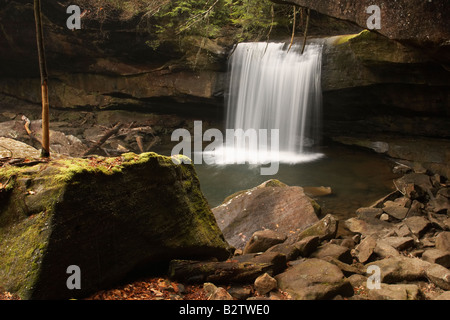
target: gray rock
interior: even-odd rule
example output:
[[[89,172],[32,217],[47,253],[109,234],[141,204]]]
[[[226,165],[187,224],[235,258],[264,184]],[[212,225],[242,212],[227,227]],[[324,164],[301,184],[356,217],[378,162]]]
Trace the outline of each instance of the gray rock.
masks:
[[[447,214],[450,210],[450,203],[449,198],[445,196],[440,194],[437,194],[435,198],[430,201],[430,203],[429,203],[433,210],[433,212],[440,214]]]
[[[275,277],[281,290],[285,291],[291,295],[293,299],[300,300],[312,300],[333,299],[336,295],[349,296],[353,295],[353,289],[350,283],[344,276],[341,270],[336,266],[323,260],[314,258],[308,259],[290,268],[285,272],[280,274]]]
[[[380,208],[367,207],[363,207],[358,209],[357,208],[356,214],[358,217],[363,219],[366,218],[379,218],[383,212],[384,211]]]
[[[213,293],[210,297],[209,300],[234,300],[232,296],[227,292],[227,290],[221,287],[218,287]]]
[[[402,223],[401,223],[395,231],[396,235],[399,237],[407,237],[412,235],[411,231],[406,224]]]
[[[416,258],[410,258],[402,256],[397,257],[392,257],[370,263],[366,266],[374,265],[379,267],[380,269],[381,282],[386,283],[397,283],[405,281],[412,281],[421,280],[427,278],[437,286],[445,290],[450,290],[450,270],[440,265],[432,263]]]
[[[383,208],[383,211],[393,218],[400,220],[402,220],[407,216],[409,209],[403,206],[390,202]]]
[[[212,209],[216,219],[217,223],[222,231],[228,243],[238,249],[243,249],[250,238],[256,231],[267,229],[279,232],[283,234],[287,234],[294,232],[298,233],[319,221],[317,214],[320,209],[316,202],[306,195],[301,187],[290,187],[277,180],[270,180],[252,189],[241,191],[229,197],[219,206]]]
[[[251,253],[263,252],[275,245],[283,242],[286,240],[286,236],[284,234],[267,229],[265,230],[256,231],[249,240],[244,248],[243,252],[244,254]]]
[[[367,277],[361,274],[355,274],[348,276],[348,280],[352,286],[353,287],[358,287],[362,286],[366,287],[367,281]]]
[[[19,141],[10,138],[0,137],[0,144],[3,148],[0,148],[0,158],[4,157],[19,158],[40,158],[40,151],[29,145]]]
[[[257,255],[248,261],[251,263],[260,264],[267,264],[271,266],[271,275],[275,275],[285,270],[287,266],[287,260],[285,255],[277,252],[265,252],[261,255]]]
[[[291,244],[288,244],[280,243],[269,248],[266,252],[275,252],[280,253],[285,255],[287,261],[291,261],[296,259],[299,257],[300,253],[298,248]]]
[[[422,259],[429,262],[438,264],[448,268],[450,267],[450,252],[437,249],[427,249],[422,255]]]
[[[307,257],[311,255],[317,248],[320,242],[320,240],[319,236],[308,236],[297,242],[293,244],[298,250],[299,251],[299,255],[303,257]]]
[[[350,276],[354,274],[364,274],[365,272],[364,268],[362,266],[355,264],[348,264],[341,261],[331,256],[327,256],[322,258],[321,259],[331,263],[339,267],[339,269],[343,272],[346,277]]]
[[[370,300],[421,300],[422,296],[421,292],[418,286],[414,284],[381,284],[381,289],[375,289],[369,290],[368,296]]]
[[[236,286],[232,286],[229,290],[228,288],[228,293],[234,298],[238,300],[245,300],[249,297],[250,297],[252,290],[248,287]]]
[[[405,281],[411,281],[420,280],[425,278],[425,268],[431,265],[429,263],[417,258],[410,258],[402,256],[394,257],[387,258],[369,263],[367,266],[379,266],[381,273],[381,282],[386,283],[397,283]]]
[[[425,270],[426,275],[429,280],[439,287],[445,290],[450,290],[450,270],[438,264],[431,264],[430,262],[430,264]]]
[[[406,219],[404,222],[406,224],[413,234],[420,238],[424,235],[427,230],[431,227],[431,225],[430,221],[426,218],[422,216],[414,216]]]
[[[352,258],[349,248],[334,244],[330,243],[326,243],[320,247],[311,256],[311,257],[321,259],[327,257],[331,257],[348,264],[351,264],[353,259]]]
[[[436,297],[434,300],[450,300],[450,291],[445,291],[445,292]]]
[[[411,237],[386,237],[382,240],[386,243],[391,246],[395,249],[400,251],[408,249],[413,247],[414,245],[414,239]]]
[[[444,251],[450,252],[450,233],[449,231],[445,231],[438,234],[435,239],[435,243],[436,249],[438,249]]]
[[[334,215],[328,214],[318,222],[302,231],[301,232],[290,235],[286,243],[295,243],[303,239],[308,237],[315,236],[319,237],[319,241],[329,240],[335,238],[338,228],[338,221]]]
[[[382,240],[379,240],[376,245],[374,249],[374,253],[378,256],[383,259],[386,258],[399,256],[400,254],[396,249],[386,242]]]
[[[217,289],[217,288],[213,283],[209,282],[205,282],[203,285],[203,289],[205,293],[207,298],[209,299],[214,293]]]
[[[428,193],[433,187],[430,177],[428,175],[421,173],[409,173],[400,178],[395,181],[396,185],[399,190],[407,190],[407,186],[413,184],[415,187],[413,193],[410,193],[410,199],[420,198],[421,197],[428,194]]]
[[[364,238],[361,242],[356,248],[357,252],[358,252],[357,256],[358,260],[362,263],[366,263],[370,258],[374,252],[375,247],[377,246],[377,242],[376,238],[372,236],[367,236],[369,237]]]
[[[260,276],[255,280],[254,285],[255,289],[259,294],[264,295],[277,288],[277,280],[276,280],[268,274],[264,272],[264,274]]]
[[[363,219],[355,218],[351,218],[344,221],[345,225],[348,230],[354,233],[359,233],[363,236],[367,236],[372,235],[376,236],[378,238],[383,236],[389,233],[393,227],[391,223],[377,219],[371,218]]]

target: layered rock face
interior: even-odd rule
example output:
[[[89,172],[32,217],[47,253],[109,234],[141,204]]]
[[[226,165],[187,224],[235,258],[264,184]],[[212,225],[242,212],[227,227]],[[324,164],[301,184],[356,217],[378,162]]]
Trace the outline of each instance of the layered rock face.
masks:
[[[156,36],[153,29],[144,25],[150,23],[141,13],[133,16],[118,12],[106,12],[99,2],[96,12],[89,12],[82,18],[82,30],[69,30],[66,26],[66,21],[69,17],[65,10],[73,3],[69,1],[42,1],[46,53],[50,78],[49,86],[51,103],[53,108],[99,107],[136,106],[154,98],[167,97],[180,102],[197,101],[210,98],[212,104],[221,86],[220,70],[225,66],[226,53],[223,48],[210,41],[203,47],[203,52],[208,58],[208,68],[198,72],[187,69],[188,61],[201,45],[201,40],[194,38],[190,41],[191,49],[185,57],[186,52],[181,52],[176,41],[168,41],[157,50],[148,45]],[[0,4],[0,15],[4,37],[0,37],[0,55],[6,63],[2,63],[0,87],[2,93],[35,103],[40,102],[39,79],[33,7],[31,2],[16,0]]]
[[[331,135],[346,132],[353,134],[364,133],[388,133],[407,134],[415,136],[448,137],[448,118],[450,114],[450,73],[441,65],[433,61],[430,57],[415,49],[390,40],[373,32],[364,31],[359,34],[327,38],[325,42],[322,72],[322,82],[324,94],[324,119],[328,122],[324,129]]]
[[[200,189],[199,183],[192,165],[174,164],[170,158],[151,153],[138,155],[129,153],[116,158],[93,157],[88,159],[78,159],[72,158],[24,164],[20,167],[4,165],[0,173],[1,184],[0,197],[0,286],[24,299],[63,299],[82,297],[121,281],[132,273],[154,270],[166,266],[170,260],[177,258],[201,259],[214,257],[222,261],[229,256],[228,246]],[[79,288],[73,289],[68,284],[72,265],[80,268]]]
[[[367,21],[372,13],[367,13],[367,8],[375,4],[380,7],[381,23],[381,29],[376,31],[392,40],[394,40],[419,47],[432,56],[444,63],[450,63],[450,45],[448,41],[450,38],[450,30],[448,27],[448,17],[450,13],[450,8],[445,0],[422,1],[420,0],[402,0],[376,3],[370,0],[321,1],[313,0],[273,0],[273,2],[282,3],[289,3],[309,8],[329,16],[344,20],[351,21],[363,28],[367,28]]]

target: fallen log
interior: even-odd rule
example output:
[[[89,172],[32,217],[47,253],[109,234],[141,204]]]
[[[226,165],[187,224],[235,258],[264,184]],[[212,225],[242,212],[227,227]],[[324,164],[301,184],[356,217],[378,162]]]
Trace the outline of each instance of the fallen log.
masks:
[[[273,266],[271,263],[239,262],[238,261],[228,260],[224,262],[177,260],[172,260],[169,266],[169,277],[174,280],[183,281],[187,283],[198,283],[211,282],[216,284],[243,283],[252,283],[259,276],[265,273],[271,274]]]

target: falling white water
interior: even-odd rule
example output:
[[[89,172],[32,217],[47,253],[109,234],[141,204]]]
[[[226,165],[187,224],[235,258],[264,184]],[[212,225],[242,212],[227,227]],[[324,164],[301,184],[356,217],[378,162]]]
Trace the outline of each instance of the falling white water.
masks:
[[[321,87],[321,68],[322,46],[317,44],[307,45],[303,54],[301,54],[301,46],[295,44],[289,51],[286,43],[263,43],[242,43],[238,45],[230,60],[230,77],[229,90],[227,98],[227,129],[242,129],[245,133],[249,130],[268,130],[267,139],[260,140],[257,146],[240,144],[241,147],[226,145],[222,148],[215,150],[216,163],[221,160],[225,163],[265,163],[276,161],[283,163],[296,163],[316,160],[323,154],[309,153],[305,149],[317,142],[320,132],[321,100],[322,96]],[[271,141],[271,129],[279,129],[279,141]],[[277,148],[273,148],[274,143],[278,143]],[[266,143],[265,148],[261,143]]]

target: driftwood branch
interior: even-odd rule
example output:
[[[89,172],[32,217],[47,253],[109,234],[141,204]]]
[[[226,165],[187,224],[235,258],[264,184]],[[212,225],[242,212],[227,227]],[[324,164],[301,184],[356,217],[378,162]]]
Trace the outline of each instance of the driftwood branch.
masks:
[[[110,130],[105,133],[99,141],[86,151],[83,155],[84,156],[91,154],[103,145],[111,136],[115,134],[120,130],[123,125],[123,124],[119,122]]]
[[[294,4],[293,9],[293,22],[292,33],[291,40],[288,51],[289,52],[293,44],[295,35],[296,23],[296,7]]]
[[[22,115],[22,121],[24,121],[24,126],[27,133],[32,140],[37,142],[41,146],[43,146],[42,141],[34,135],[30,128],[31,122],[29,118],[28,118],[24,115]]]
[[[307,14],[306,23],[304,35],[304,39],[303,44],[302,51],[301,53],[303,54],[305,49],[307,37],[308,30],[310,17],[310,10],[308,7]]]

